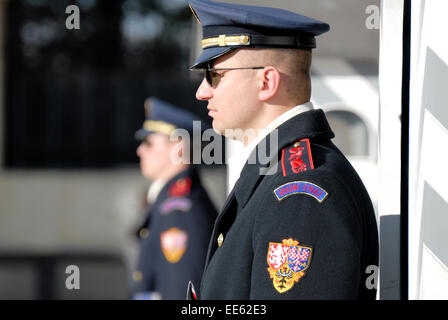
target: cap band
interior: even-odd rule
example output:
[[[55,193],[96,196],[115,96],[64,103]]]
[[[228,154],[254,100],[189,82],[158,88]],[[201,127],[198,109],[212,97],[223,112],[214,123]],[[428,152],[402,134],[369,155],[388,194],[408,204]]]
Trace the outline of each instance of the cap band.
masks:
[[[146,130],[155,132],[163,134],[170,135],[176,128],[175,126],[166,122],[162,121],[150,120],[146,120],[145,122],[144,120],[143,128]]]
[[[221,46],[219,47],[229,46],[233,46],[250,45],[250,36],[246,35],[219,35],[218,37],[214,37],[206,38],[202,40],[202,48],[204,49],[210,47],[214,47]]]
[[[222,34],[215,37],[210,37],[202,39],[202,48],[204,49],[214,47],[248,46],[282,47],[293,48],[307,48],[311,49],[316,47],[315,37],[307,35],[287,36],[276,36],[254,35],[241,34],[239,35],[228,35]]]

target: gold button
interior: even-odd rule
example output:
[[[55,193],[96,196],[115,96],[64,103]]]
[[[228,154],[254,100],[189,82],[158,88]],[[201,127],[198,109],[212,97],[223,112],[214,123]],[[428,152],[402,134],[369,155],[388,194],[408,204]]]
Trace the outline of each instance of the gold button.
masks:
[[[300,144],[300,142],[296,142],[294,145],[294,147],[298,147]]]
[[[149,234],[149,230],[146,228],[142,228],[141,230],[140,228],[139,234],[140,238],[144,239],[148,238]]]
[[[244,45],[249,45],[250,43],[250,41],[249,36],[245,35],[241,35],[240,38],[240,42]]]
[[[219,247],[221,247],[223,243],[224,239],[224,237],[222,233],[218,236],[217,242]]]
[[[142,280],[143,277],[141,272],[137,270],[137,271],[134,272],[132,276],[134,281],[137,282],[143,281]]]

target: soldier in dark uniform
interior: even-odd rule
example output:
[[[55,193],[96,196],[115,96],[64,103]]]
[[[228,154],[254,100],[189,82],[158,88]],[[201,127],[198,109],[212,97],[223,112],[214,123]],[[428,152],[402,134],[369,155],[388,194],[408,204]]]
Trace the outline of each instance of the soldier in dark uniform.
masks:
[[[216,221],[209,246],[204,274],[201,285],[200,299],[375,299],[376,289],[366,285],[371,274],[366,273],[367,266],[378,265],[378,239],[376,219],[370,198],[361,180],[346,158],[331,141],[334,136],[323,111],[315,108],[310,101],[311,87],[310,75],[311,49],[315,47],[315,36],[330,30],[327,24],[301,15],[280,9],[197,0],[189,0],[191,10],[203,28],[202,53],[191,68],[204,71],[204,78],[195,95],[200,100],[207,101],[214,130],[230,137],[229,132],[253,130],[256,136],[244,135],[237,138],[246,145],[241,157],[245,162],[238,179]]]
[[[138,235],[140,239],[140,251],[136,270],[133,274],[133,299],[185,299],[186,293],[186,287],[189,281],[199,281],[202,275],[208,242],[217,212],[202,185],[197,171],[189,164],[189,157],[182,158],[183,153],[191,151],[189,144],[178,140],[170,141],[170,135],[177,129],[183,129],[192,134],[194,116],[187,112],[156,98],[146,99],[145,105],[147,118],[142,127],[136,134],[136,138],[141,141],[137,151],[140,161],[141,170],[144,177],[153,181],[148,193],[148,197],[150,204],[147,214],[146,220],[138,231]]]

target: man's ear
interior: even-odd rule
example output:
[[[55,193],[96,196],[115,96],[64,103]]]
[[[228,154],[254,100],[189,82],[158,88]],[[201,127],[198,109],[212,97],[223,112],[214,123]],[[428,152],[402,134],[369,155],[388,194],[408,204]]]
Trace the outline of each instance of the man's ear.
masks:
[[[180,137],[177,142],[174,142],[175,146],[177,149],[178,155],[179,157],[183,157],[184,154],[186,150],[185,149],[185,145]]]
[[[179,140],[170,142],[171,147],[170,148],[170,157],[172,164],[179,164],[184,162],[183,156],[185,155],[184,144],[180,138]]]
[[[277,92],[279,87],[280,81],[280,73],[276,68],[271,66],[267,66],[262,71],[260,81],[260,86],[259,97],[260,101],[266,101],[272,98]]]

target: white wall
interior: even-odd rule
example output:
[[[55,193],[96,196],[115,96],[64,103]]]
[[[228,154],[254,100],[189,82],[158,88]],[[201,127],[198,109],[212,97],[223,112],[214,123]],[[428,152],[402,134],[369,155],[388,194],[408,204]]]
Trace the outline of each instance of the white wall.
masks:
[[[444,0],[433,0],[429,1],[412,1],[412,13],[410,105],[409,191],[409,299],[448,299],[448,189],[446,185],[448,174],[446,166],[448,162],[448,111],[447,107],[448,95],[447,89],[448,79],[448,45],[445,31],[441,26],[441,22],[445,21],[448,10],[448,2]]]

